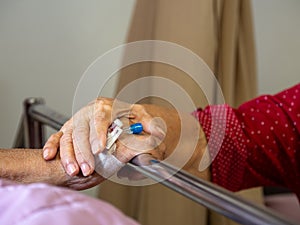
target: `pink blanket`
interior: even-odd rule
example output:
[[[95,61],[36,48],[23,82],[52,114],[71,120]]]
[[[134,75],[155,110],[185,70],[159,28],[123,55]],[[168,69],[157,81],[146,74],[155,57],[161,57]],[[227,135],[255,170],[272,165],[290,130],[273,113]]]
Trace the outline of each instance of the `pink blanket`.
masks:
[[[40,224],[47,225],[83,225],[87,224],[92,225],[96,224],[107,225],[137,225],[137,222],[127,217],[114,207],[108,203],[86,196],[75,191],[57,187],[50,186],[45,184],[31,184],[27,185],[17,184],[0,179],[0,224],[11,225],[9,224],[20,225],[36,225]]]

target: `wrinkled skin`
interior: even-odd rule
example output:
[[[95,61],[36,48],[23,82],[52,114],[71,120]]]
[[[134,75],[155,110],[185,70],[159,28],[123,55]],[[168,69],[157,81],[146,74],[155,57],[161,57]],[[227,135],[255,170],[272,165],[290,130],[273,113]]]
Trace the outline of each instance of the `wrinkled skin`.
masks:
[[[117,143],[117,149],[114,154],[119,161],[125,163],[137,155],[145,152],[150,153],[157,158],[161,158],[164,146],[162,142],[165,136],[165,128],[162,121],[154,118],[148,114],[143,106],[136,104],[132,105],[111,99],[105,98],[99,98],[78,111],[70,120],[66,122],[59,132],[51,135],[44,147],[44,158],[47,160],[53,159],[56,155],[59,147],[60,151],[60,156],[63,166],[68,174],[72,176],[76,175],[81,170],[85,177],[93,173],[95,166],[95,162],[93,154],[97,154],[101,152],[105,149],[108,127],[116,118],[120,118],[126,124],[138,122],[142,123],[144,131],[142,135],[134,135],[122,134]]]
[[[80,110],[68,121],[64,125],[59,132],[50,136],[44,147],[44,157],[47,161],[53,159],[59,151],[63,167],[70,176],[75,176],[81,169],[83,176],[88,176],[93,173],[95,166],[94,154],[102,152],[105,148],[108,128],[116,118],[120,118],[124,124],[129,124],[139,122],[143,124],[144,132],[140,135],[132,135],[122,134],[116,143],[117,147],[114,155],[121,162],[126,163],[138,155],[146,153],[157,159],[165,159],[170,156],[178,144],[180,137],[182,125],[177,111],[168,108],[152,105],[129,104],[114,99],[104,98],[98,98]],[[191,131],[197,135],[197,141],[196,146],[190,146],[190,141],[188,135],[181,141],[182,149],[189,149],[191,147],[193,151],[190,158],[184,166],[184,168],[195,175],[208,179],[209,175],[208,170],[204,171],[198,171],[199,163],[207,144],[205,136],[198,122],[189,114],[185,115],[184,123],[188,123],[187,127],[193,127]],[[121,170],[119,173],[121,177],[126,176],[127,172]],[[182,155],[187,154],[185,150],[182,150]]]

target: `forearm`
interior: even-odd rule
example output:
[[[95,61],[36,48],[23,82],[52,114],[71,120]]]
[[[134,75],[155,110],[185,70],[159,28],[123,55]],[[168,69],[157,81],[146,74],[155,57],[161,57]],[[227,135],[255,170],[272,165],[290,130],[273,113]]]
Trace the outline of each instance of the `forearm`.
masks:
[[[98,184],[105,179],[94,173],[86,178],[81,175],[75,176],[72,177],[66,174],[60,160],[58,156],[57,158],[49,161],[45,161],[42,156],[42,151],[39,149],[0,149],[0,178],[3,178],[23,183],[28,183],[41,182],[59,186],[64,186],[79,190],[89,188]]]
[[[24,183],[41,182],[49,183],[57,185],[61,184],[62,182],[66,180],[66,175],[61,165],[59,160],[45,161],[42,157],[42,151],[35,149],[0,149],[0,177]]]
[[[234,109],[227,105],[209,106],[203,110],[199,110],[195,113],[204,129],[208,140],[210,140],[208,146],[213,153],[218,152],[212,164],[212,181],[232,191],[236,191],[257,186],[286,186],[300,195],[299,189],[300,185],[299,179],[300,175],[299,165],[300,155],[299,149],[300,144],[299,139],[300,123],[299,119],[300,105],[298,100],[300,97],[300,86],[299,84],[274,96],[261,96],[245,103],[238,108]],[[223,130],[219,130],[213,134],[212,124],[213,112],[215,117],[222,114],[226,123]],[[216,145],[218,134],[224,134],[221,145]]]

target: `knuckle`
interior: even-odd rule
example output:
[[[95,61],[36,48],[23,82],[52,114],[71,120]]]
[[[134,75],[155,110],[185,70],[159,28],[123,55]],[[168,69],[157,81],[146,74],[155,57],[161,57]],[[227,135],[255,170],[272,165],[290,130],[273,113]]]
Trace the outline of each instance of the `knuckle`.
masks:
[[[89,126],[87,125],[80,125],[76,127],[75,127],[72,133],[72,137],[74,140],[74,136],[76,138],[82,136],[80,135],[85,135],[89,133]]]
[[[49,140],[48,140],[45,145],[44,147],[49,147],[58,145],[58,142],[57,141]]]
[[[63,145],[68,145],[72,143],[72,139],[70,135],[63,135],[61,139],[60,140],[60,144]]]
[[[62,136],[62,132],[57,132],[55,133],[50,136],[51,140],[55,140],[55,141],[59,140]]]
[[[94,119],[94,123],[99,123],[103,122],[106,118],[106,114],[105,111],[99,111],[95,113]]]
[[[144,113],[145,111],[146,113],[145,107],[139,104],[137,104],[133,105],[134,112],[135,111]]]

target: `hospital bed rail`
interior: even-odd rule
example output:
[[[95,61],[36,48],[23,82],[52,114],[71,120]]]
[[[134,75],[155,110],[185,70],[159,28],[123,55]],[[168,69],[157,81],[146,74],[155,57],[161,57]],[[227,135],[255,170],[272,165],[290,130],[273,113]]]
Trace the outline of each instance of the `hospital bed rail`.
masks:
[[[257,205],[237,196],[231,192],[212,183],[196,177],[182,170],[179,170],[173,166],[153,159],[150,160],[153,166],[140,166],[137,162],[142,160],[133,159],[127,166],[156,181],[183,195],[188,198],[214,211],[242,224],[260,224],[258,225],[269,224],[276,225],[295,224],[287,219],[262,206]],[[43,98],[29,98],[24,101],[24,108],[22,117],[14,144],[14,148],[42,148],[45,136],[45,125],[57,130],[68,120],[68,118],[46,106]],[[139,155],[138,157],[143,157],[143,155]]]

